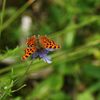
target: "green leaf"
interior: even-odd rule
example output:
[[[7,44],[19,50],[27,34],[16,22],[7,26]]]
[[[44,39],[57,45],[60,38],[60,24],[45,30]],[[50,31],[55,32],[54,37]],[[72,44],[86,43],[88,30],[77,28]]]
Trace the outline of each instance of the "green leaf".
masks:
[[[78,94],[76,100],[94,100],[93,95],[89,92],[86,92]]]
[[[82,69],[83,73],[87,76],[92,78],[96,78],[100,79],[100,68],[96,66],[95,66],[92,64],[85,64]]]
[[[71,97],[68,95],[62,92],[58,92],[54,93],[48,97],[48,100],[71,100]]]
[[[56,74],[49,76],[46,80],[39,84],[35,89],[35,91],[34,89],[30,95],[29,95],[27,99],[30,100],[34,98],[34,99],[38,98],[39,99],[44,99],[48,97],[48,95],[52,93],[53,92],[60,90],[62,86],[62,77],[59,75],[54,75]]]

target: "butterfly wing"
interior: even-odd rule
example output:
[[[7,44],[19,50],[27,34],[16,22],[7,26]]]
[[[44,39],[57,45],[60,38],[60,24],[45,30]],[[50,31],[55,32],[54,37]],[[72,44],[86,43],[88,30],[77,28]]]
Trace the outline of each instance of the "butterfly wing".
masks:
[[[25,53],[22,57],[23,60],[25,60],[32,54],[36,52],[36,48],[34,47],[30,48],[27,48],[25,49]]]
[[[52,51],[56,49],[60,48],[60,46],[52,40],[48,38],[45,36],[39,36],[39,42],[42,46],[44,48],[49,49],[47,50]]]
[[[36,45],[36,36],[35,35],[33,36],[28,39],[27,39],[26,43],[28,47],[32,47]]]

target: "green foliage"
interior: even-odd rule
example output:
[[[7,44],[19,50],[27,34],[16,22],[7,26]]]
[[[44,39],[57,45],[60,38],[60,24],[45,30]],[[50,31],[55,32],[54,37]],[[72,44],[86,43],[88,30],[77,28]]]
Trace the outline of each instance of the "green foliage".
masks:
[[[10,1],[2,0],[2,8],[0,14],[1,21],[0,24],[0,100],[95,100],[100,100],[100,11],[99,13],[100,8],[99,6],[100,4],[99,0],[93,0],[89,1],[85,0],[76,0],[72,1],[68,0],[45,0],[41,1],[37,0],[31,2],[31,0],[27,1],[27,2],[23,0],[16,3],[16,1]],[[50,53],[53,62],[50,64],[45,63],[40,59],[36,59],[32,60],[30,58],[23,62],[21,58],[24,53],[25,44],[24,40],[26,40],[28,36],[35,35],[33,34],[47,35],[57,42],[61,45],[61,49],[58,50],[53,53]],[[32,20],[32,24],[27,32],[22,30],[22,20],[24,16],[28,16]],[[14,5],[15,2],[18,6]]]

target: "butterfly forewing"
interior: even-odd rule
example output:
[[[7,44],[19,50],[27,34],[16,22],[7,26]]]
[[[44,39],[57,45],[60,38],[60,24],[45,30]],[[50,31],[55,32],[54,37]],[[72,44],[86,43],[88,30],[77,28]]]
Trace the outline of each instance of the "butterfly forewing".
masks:
[[[33,36],[28,39],[27,39],[26,43],[28,47],[32,47],[36,45],[36,36],[35,35]]]
[[[40,44],[45,48],[50,49],[56,49],[60,48],[60,46],[54,42],[54,41],[50,39],[45,36],[40,36],[39,39]]]

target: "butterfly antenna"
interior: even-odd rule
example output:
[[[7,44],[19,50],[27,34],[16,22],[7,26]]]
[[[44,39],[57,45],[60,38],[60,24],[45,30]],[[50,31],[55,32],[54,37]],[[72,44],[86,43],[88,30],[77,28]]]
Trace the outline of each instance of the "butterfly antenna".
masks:
[[[47,37],[47,35],[44,36]]]
[[[26,42],[25,40],[26,43],[26,45],[29,38],[27,36]]]
[[[32,35],[35,37],[36,37],[36,35]]]
[[[38,39],[40,37],[39,33],[38,35]]]

